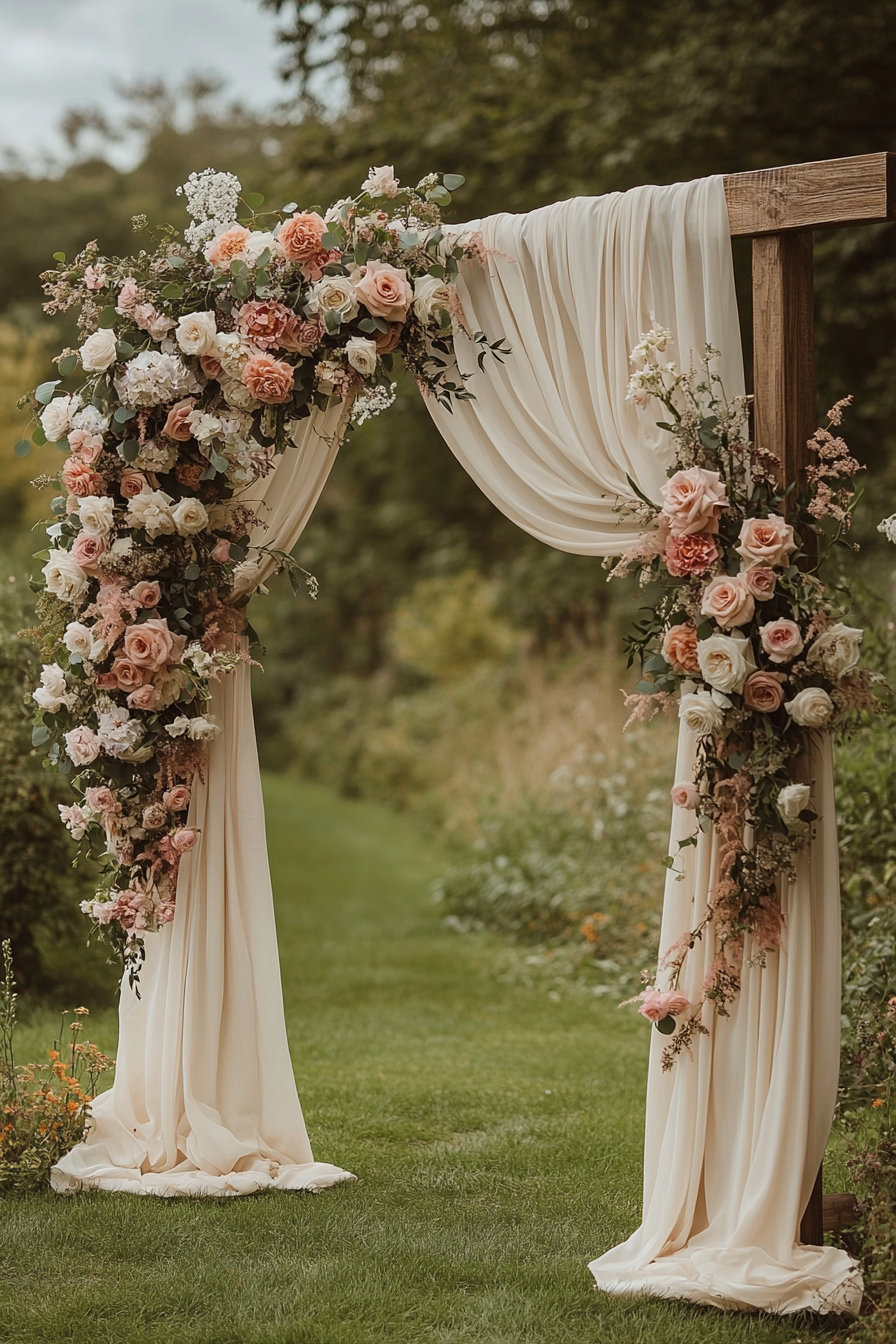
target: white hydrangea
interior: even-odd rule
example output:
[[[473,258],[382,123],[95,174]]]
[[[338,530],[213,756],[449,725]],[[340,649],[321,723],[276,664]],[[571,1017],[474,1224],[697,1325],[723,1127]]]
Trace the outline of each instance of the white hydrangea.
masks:
[[[178,355],[146,350],[140,352],[128,362],[123,371],[114,381],[116,390],[123,404],[132,407],[166,404],[200,392],[202,388],[194,375]]]
[[[136,458],[129,465],[138,470],[162,473],[169,471],[174,465],[177,459],[177,449],[174,444],[161,442],[156,440],[148,440],[141,448]]]
[[[239,180],[234,174],[217,172],[210,167],[199,173],[191,173],[186,183],[177,189],[177,194],[185,197],[187,210],[194,223],[185,230],[184,237],[189,246],[198,251],[211,239],[220,226],[233,223],[237,216],[239,199],[242,188]]]
[[[72,427],[88,434],[104,434],[109,427],[109,417],[102,414],[95,406],[89,404],[76,411],[72,418]]]
[[[120,757],[137,746],[143,734],[143,728],[139,721],[130,717],[127,710],[121,706],[113,706],[98,715],[98,734],[102,748],[108,754],[115,757]]]
[[[877,530],[885,536],[889,542],[896,545],[896,514],[894,514],[879,523]]]

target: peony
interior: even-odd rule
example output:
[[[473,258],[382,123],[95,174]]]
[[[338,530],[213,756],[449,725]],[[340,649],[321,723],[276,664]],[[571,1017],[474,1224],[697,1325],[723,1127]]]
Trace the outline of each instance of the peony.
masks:
[[[231,541],[225,538],[219,538],[212,553],[212,559],[218,563],[227,563],[230,558]]]
[[[449,307],[451,296],[451,287],[437,276],[427,275],[415,279],[414,285],[413,309],[420,322],[426,325],[441,311]]]
[[[102,536],[94,536],[82,532],[74,541],[71,550],[72,559],[83,569],[89,572],[94,570],[100,558],[106,549],[106,542]]]
[[[744,625],[752,620],[755,609],[754,599],[741,576],[730,577],[723,575],[712,579],[704,590],[702,598],[701,613],[714,619],[722,627],[728,629]]]
[[[178,501],[170,512],[177,533],[182,536],[188,536],[196,534],[204,530],[208,524],[208,516],[205,506],[198,499],[185,496]]]
[[[251,231],[240,224],[224,225],[218,229],[215,236],[204,250],[204,255],[215,269],[229,270],[232,260],[244,259]]]
[[[75,395],[63,395],[51,401],[40,415],[40,423],[48,441],[57,442],[65,438],[73,425],[73,417],[79,406],[79,398]]]
[[[295,314],[281,303],[273,301],[254,300],[243,304],[237,315],[237,325],[240,332],[257,347],[263,350],[279,348],[284,345],[283,336],[285,331],[295,327]]]
[[[830,696],[824,689],[817,687],[810,687],[802,690],[790,701],[785,703],[785,709],[796,724],[810,728],[822,728],[829,722],[834,712],[834,706]]]
[[[82,622],[71,622],[67,626],[63,636],[63,643],[70,655],[85,661],[98,659],[106,651],[103,641],[95,639],[92,630]]]
[[[174,786],[163,794],[163,804],[172,812],[187,810],[191,799],[191,793],[189,788],[184,784]]]
[[[50,713],[57,713],[61,708],[71,708],[71,695],[67,690],[66,676],[63,670],[57,663],[42,666],[41,683],[32,693],[32,698],[39,707]]]
[[[61,549],[54,549],[49,552],[49,558],[42,570],[46,583],[47,591],[64,603],[75,604],[86,594],[88,583],[88,576],[83,569],[74,559],[69,552]]]
[[[324,277],[312,286],[308,296],[307,309],[308,313],[319,313],[324,320],[328,314],[339,324],[350,321],[358,315],[359,303],[355,285],[347,276],[335,275]]]
[[[776,589],[777,577],[773,570],[758,565],[745,569],[742,574],[743,581],[751,595],[758,601],[766,601],[773,597]]]
[[[68,493],[79,498],[85,498],[96,493],[104,488],[103,478],[84,461],[80,458],[72,456],[66,460],[63,465],[61,474],[63,483]]]
[[[166,618],[151,618],[145,622],[130,625],[125,632],[123,642],[125,656],[140,667],[154,672],[179,659],[186,645],[186,638],[169,630]]]
[[[147,489],[132,497],[128,502],[128,517],[132,527],[145,529],[149,537],[154,538],[162,534],[171,534],[175,529],[170,509],[173,499],[166,492],[159,490],[153,491]]]
[[[797,547],[793,529],[782,517],[773,514],[765,519],[756,518],[744,520],[739,537],[740,544],[736,549],[748,564],[761,564],[769,566],[782,566],[787,564],[790,555]]]
[[[167,824],[168,819],[167,812],[164,806],[157,802],[153,802],[144,807],[141,818],[143,827],[149,830],[159,829]]]
[[[87,338],[81,347],[79,352],[82,365],[86,371],[101,371],[107,369],[117,359],[117,339],[115,333],[108,329],[99,329]]]
[[[250,357],[243,370],[241,380],[252,396],[265,404],[281,404],[291,399],[294,386],[294,373],[290,365],[276,359],[269,354],[262,353]]]
[[[407,278],[406,270],[393,267],[387,263],[372,261],[361,268],[361,278],[355,282],[355,292],[371,314],[389,321],[406,321],[408,308],[413,298],[413,292]]]
[[[641,1015],[653,1022],[657,1022],[668,1016],[675,1016],[685,1011],[689,1005],[689,1000],[685,994],[671,991],[663,992],[653,989],[647,989],[639,996],[641,1003],[638,1010]]]
[[[75,765],[81,767],[92,763],[100,752],[100,740],[97,734],[89,727],[82,724],[64,735],[67,754]]]
[[[841,623],[837,623],[821,634],[814,640],[808,651],[807,662],[812,668],[824,670],[833,680],[838,680],[853,671],[858,664],[860,657],[860,648],[864,633],[862,629],[847,627]]]
[[[143,580],[130,589],[130,596],[144,608],[153,608],[157,606],[161,598],[160,586],[157,582]]]
[[[111,669],[111,674],[116,680],[118,688],[125,691],[130,691],[143,685],[144,677],[142,668],[129,658],[125,657],[118,657],[113,662]]]
[[[375,341],[361,337],[356,336],[350,338],[346,343],[345,349],[348,363],[361,374],[365,376],[371,375],[375,372],[377,360],[377,349]]]
[[[141,471],[127,470],[122,473],[119,483],[119,490],[122,496],[128,500],[149,489],[147,479]]]
[[[73,429],[69,435],[69,445],[72,453],[77,455],[82,461],[91,464],[95,462],[102,452],[103,448],[103,439],[101,434],[93,433],[78,429]]]
[[[798,783],[783,787],[776,798],[776,807],[782,819],[790,830],[799,832],[807,830],[807,823],[801,820],[800,814],[808,808],[810,796],[810,785]]]
[[[804,644],[799,626],[792,620],[782,618],[759,627],[762,646],[772,662],[781,663],[792,661],[803,650]]]
[[[699,794],[695,785],[691,782],[677,782],[670,791],[670,797],[675,806],[689,810],[695,809],[699,800]]]
[[[704,574],[719,557],[720,553],[718,546],[713,537],[707,533],[698,533],[683,535],[670,535],[667,539],[663,558],[669,573],[676,577]]]
[[[723,709],[713,698],[712,694],[704,689],[682,695],[679,707],[679,717],[689,730],[702,736],[711,734],[720,730],[724,721]]]
[[[713,635],[707,639],[698,641],[697,652],[699,667],[704,680],[723,693],[740,692],[747,678],[756,668],[749,639],[741,635]]]
[[[84,532],[91,536],[106,536],[113,526],[114,520],[114,500],[109,496],[97,497],[91,496],[83,499],[78,509],[78,515]]]
[[[214,311],[202,311],[183,315],[178,320],[174,338],[183,353],[195,357],[210,354],[213,350],[217,334],[216,317]]]
[[[293,262],[308,263],[322,251],[322,239],[327,230],[327,226],[321,216],[315,212],[297,214],[282,224],[277,235],[277,242],[288,260]]]
[[[697,658],[697,636],[695,626],[689,622],[671,627],[664,635],[662,647],[662,655],[677,673],[695,673],[699,671],[699,664]]]
[[[400,187],[392,165],[384,165],[370,168],[367,177],[361,186],[361,190],[373,197],[384,197],[393,198],[398,194]]]
[[[765,713],[774,713],[784,701],[782,682],[786,679],[782,673],[771,673],[757,670],[748,677],[743,689],[744,704],[749,708]]]
[[[57,804],[61,820],[75,840],[81,840],[87,831],[91,820],[91,814],[75,804],[68,806]]]
[[[722,509],[728,506],[729,502],[719,473],[695,466],[677,472],[660,488],[663,498],[662,513],[668,522],[671,532],[676,535],[690,535],[703,532],[715,532]]]
[[[127,278],[122,283],[116,307],[116,311],[121,315],[127,315],[131,313],[139,300],[140,291],[135,278]]]

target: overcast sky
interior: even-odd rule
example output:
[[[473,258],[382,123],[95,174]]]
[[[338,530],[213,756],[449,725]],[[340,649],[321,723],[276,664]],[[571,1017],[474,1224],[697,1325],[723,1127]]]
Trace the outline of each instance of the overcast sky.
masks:
[[[268,108],[283,100],[287,91],[277,74],[280,58],[275,40],[276,16],[253,0],[0,0],[0,149],[14,149],[37,167],[46,152],[59,156],[65,151],[57,126],[66,109],[96,105],[113,116],[118,105],[114,83],[160,78],[175,85],[194,72],[221,74],[226,80],[226,91],[252,107]],[[133,159],[133,148],[117,151],[120,163]]]

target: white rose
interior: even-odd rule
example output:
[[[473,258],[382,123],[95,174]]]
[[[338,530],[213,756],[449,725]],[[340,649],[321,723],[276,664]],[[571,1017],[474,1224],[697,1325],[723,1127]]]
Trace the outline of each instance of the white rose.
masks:
[[[79,406],[79,398],[75,395],[63,395],[52,400],[40,415],[40,423],[48,441],[57,442],[67,436],[73,426],[73,417]]]
[[[170,512],[177,533],[183,536],[189,536],[203,531],[208,526],[208,516],[205,506],[197,499],[190,497],[182,497]]]
[[[780,815],[790,830],[799,831],[806,829],[806,823],[800,820],[800,813],[808,807],[810,794],[810,786],[806,784],[793,784],[781,789],[776,800],[776,806]]]
[[[105,651],[105,645],[103,641],[94,639],[92,629],[80,622],[71,622],[66,628],[63,638],[63,643],[70,654],[85,661],[98,659]]]
[[[217,333],[215,313],[211,310],[184,315],[178,319],[175,338],[182,352],[191,356],[201,356],[211,353],[214,349]]]
[[[67,685],[64,671],[57,663],[49,665],[44,665],[41,674],[41,685],[32,692],[32,698],[41,708],[50,713],[57,713],[62,707],[69,708],[71,704],[71,696],[67,692]]]
[[[175,530],[170,508],[173,499],[163,491],[144,490],[128,501],[128,514],[132,527],[145,529],[149,537],[153,538],[161,534],[170,534]]]
[[[221,365],[224,373],[230,378],[239,380],[246,363],[252,354],[248,346],[243,343],[239,335],[234,332],[218,334],[211,352]]]
[[[91,536],[106,536],[112,528],[114,520],[114,500],[110,497],[87,497],[80,501],[78,515],[84,532]]]
[[[808,651],[807,662],[813,668],[820,668],[836,680],[853,671],[858,664],[864,631],[837,623],[817,637]]]
[[[426,326],[437,312],[448,307],[450,296],[450,287],[436,276],[426,275],[415,279],[413,307],[418,318]]]
[[[248,264],[254,265],[263,252],[268,249],[273,257],[282,253],[281,247],[271,231],[252,231],[245,243],[245,254]]]
[[[682,695],[679,708],[679,717],[685,724],[688,729],[700,735],[706,735],[719,731],[724,723],[723,709],[715,702],[710,692],[702,690]]]
[[[809,687],[799,692],[792,701],[786,702],[784,707],[794,721],[798,725],[810,728],[822,728],[829,722],[834,712],[834,705],[829,695],[824,689],[817,687]]]
[[[197,716],[188,720],[187,734],[192,740],[209,741],[215,738],[222,730],[222,726],[213,715],[207,716]]]
[[[359,312],[359,304],[351,278],[344,276],[336,275],[324,277],[311,288],[306,308],[309,313],[333,314],[340,323],[352,320]]]
[[[50,551],[49,558],[42,571],[46,581],[47,591],[64,603],[77,603],[87,591],[88,575],[76,562],[67,550],[59,549]]]
[[[114,331],[107,329],[99,329],[87,338],[81,347],[79,352],[82,365],[86,371],[103,371],[116,361],[117,354],[117,339]]]
[[[373,197],[383,197],[394,198],[399,192],[399,182],[395,175],[393,165],[384,165],[370,168],[367,179],[362,183],[361,190]]]
[[[247,559],[236,565],[232,574],[232,580],[234,588],[250,589],[258,583],[261,573],[261,565],[259,561],[251,559]]]
[[[725,693],[740,692],[748,676],[757,669],[747,637],[736,635],[713,635],[707,639],[698,641],[697,656],[702,676],[710,685]]]
[[[362,375],[370,375],[375,372],[377,360],[377,349],[375,341],[361,337],[355,336],[347,340],[345,348],[348,363]]]

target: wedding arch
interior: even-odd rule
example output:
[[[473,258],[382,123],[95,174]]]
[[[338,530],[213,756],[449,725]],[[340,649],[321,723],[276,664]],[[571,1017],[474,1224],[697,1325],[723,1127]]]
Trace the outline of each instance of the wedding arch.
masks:
[[[74,833],[100,832],[117,869],[141,875],[90,907],[93,916],[147,938],[138,996],[123,986],[118,1070],[113,1088],[95,1102],[93,1132],[53,1170],[57,1191],[94,1187],[144,1194],[237,1195],[262,1188],[317,1189],[353,1177],[312,1157],[287,1050],[241,609],[242,600],[292,551],[326,483],[350,410],[349,385],[385,402],[380,356],[400,347],[450,448],[496,506],[548,545],[588,555],[621,554],[640,534],[618,518],[618,496],[659,499],[669,459],[663,438],[625,395],[630,350],[653,322],[667,323],[680,351],[716,350],[719,375],[735,398],[744,386],[729,237],[752,236],[756,446],[778,457],[785,485],[799,477],[814,424],[812,229],[896,217],[895,156],[875,154],[571,201],[444,230],[432,208],[450,198],[450,179],[425,178],[400,234],[374,204],[399,192],[390,169],[371,170],[362,239],[347,201],[329,214],[286,217],[276,233],[223,224],[212,197],[227,187],[198,180],[194,239],[235,305],[219,331],[211,309],[176,321],[144,301],[139,279],[105,270],[101,258],[82,256],[76,282],[97,297],[80,354],[62,352],[61,375],[80,361],[117,400],[83,403],[47,383],[34,394],[46,436],[72,450],[45,576],[66,612],[67,669],[49,664],[38,692],[40,745],[97,684],[153,718],[151,730],[110,699],[95,727],[74,726],[50,749],[86,770],[103,753],[138,769],[163,742],[162,763],[142,793],[137,771],[116,790],[96,779],[66,820]],[[839,1046],[839,893],[829,738],[812,758],[817,826],[781,896],[787,939],[764,968],[749,966],[721,1048],[715,1029],[671,1075],[662,1069],[662,1038],[652,1033],[642,1226],[629,1241],[591,1264],[597,1285],[614,1293],[652,1292],[720,1306],[857,1311],[862,1279],[846,1253],[822,1245],[823,1230],[849,1217],[850,1197],[822,1200],[820,1166],[834,1109]],[[688,841],[679,815],[672,839],[690,843],[683,882],[667,881],[662,945],[680,940],[706,905],[717,858],[710,832]],[[131,553],[160,538],[182,604],[171,618],[154,616],[161,594],[151,567],[137,575]],[[295,269],[295,311],[267,292],[270,257],[288,246]],[[189,587],[214,565],[232,596],[191,609]],[[151,332],[161,348],[143,360],[117,332],[117,314]],[[185,441],[206,447],[176,468],[187,494],[177,503],[158,486]],[[169,298],[180,299],[189,262],[173,247],[163,257]],[[696,735],[682,727],[678,779],[693,769]],[[113,643],[131,631],[115,671],[95,673]],[[207,509],[196,492],[219,479],[233,485]],[[245,416],[259,412],[271,450],[250,437]],[[333,353],[343,320],[360,321],[360,331]],[[302,395],[301,362],[324,350]],[[127,512],[130,545],[112,541],[120,514]],[[99,459],[110,443],[119,460],[104,478]],[[163,716],[180,698],[204,712]],[[250,298],[249,273],[262,269],[265,285]],[[55,295],[73,282],[62,257]],[[212,654],[192,636],[213,626]],[[254,341],[249,362],[239,352],[239,331]],[[239,504],[239,484],[253,487],[251,510]],[[354,247],[351,284],[340,260]],[[113,281],[118,301],[98,310]],[[104,622],[101,635],[72,615]],[[696,956],[687,976],[707,972]]]

